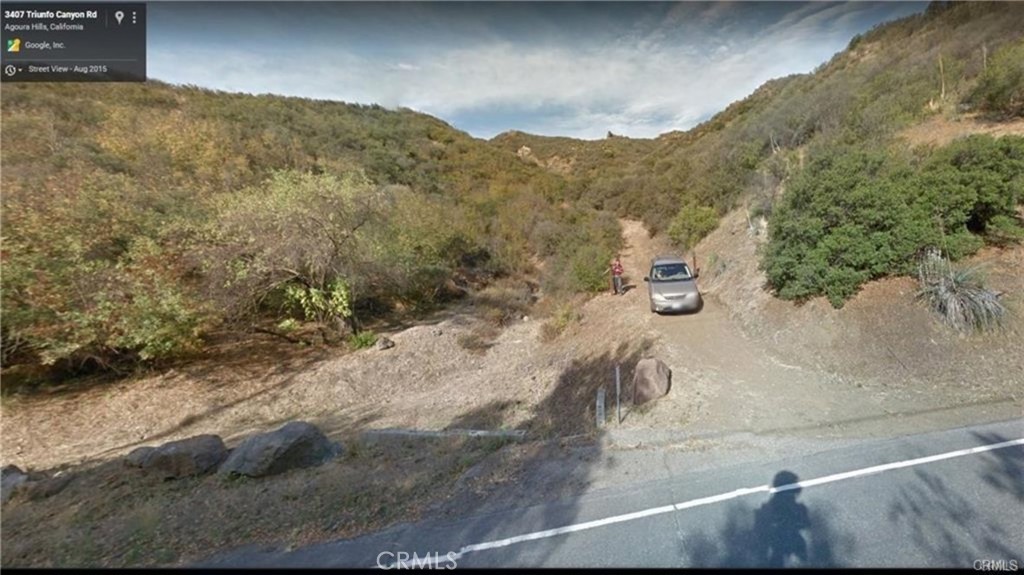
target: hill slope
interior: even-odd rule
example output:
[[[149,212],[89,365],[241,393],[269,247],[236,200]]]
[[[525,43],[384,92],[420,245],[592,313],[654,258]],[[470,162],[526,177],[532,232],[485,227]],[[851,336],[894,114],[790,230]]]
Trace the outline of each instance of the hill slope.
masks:
[[[621,215],[641,217],[654,232],[666,231],[681,207],[691,205],[712,207],[720,217],[752,194],[762,210],[768,210],[777,184],[800,165],[804,152],[830,147],[838,143],[884,144],[904,128],[937,116],[957,118],[966,110],[1020,114],[1015,102],[1024,100],[1018,55],[1024,38],[1024,6],[1014,3],[936,3],[924,13],[883,25],[851,41],[850,47],[811,73],[770,81],[746,98],[731,105],[710,120],[684,133],[672,132],[652,140],[605,139],[597,142],[509,133],[497,136],[492,142],[512,152],[526,145],[542,165],[556,157],[572,165],[570,190],[584,201],[614,209]],[[988,98],[986,89],[1003,98]]]
[[[253,320],[316,320],[334,338],[334,324],[343,320],[357,330],[358,320],[393,307],[427,307],[463,292],[474,277],[533,273],[538,258],[558,261],[541,280],[551,289],[586,290],[619,241],[615,220],[586,209],[562,209],[564,180],[428,116],[410,111],[292,98],[231,94],[151,82],[141,85],[5,85],[2,92],[3,136],[2,162],[4,251],[4,364],[55,364],[71,370],[179,355],[202,347],[205,335],[225,324],[245,326]]]

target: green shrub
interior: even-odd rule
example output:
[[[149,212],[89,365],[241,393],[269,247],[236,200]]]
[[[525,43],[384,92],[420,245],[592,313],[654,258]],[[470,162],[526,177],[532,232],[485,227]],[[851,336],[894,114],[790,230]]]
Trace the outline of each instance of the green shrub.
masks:
[[[291,333],[295,331],[300,327],[299,322],[292,318],[287,318],[278,323],[277,328],[280,331],[286,334]]]
[[[361,172],[353,172],[340,176],[282,171],[274,173],[264,184],[222,198],[216,219],[209,225],[206,255],[208,288],[229,303],[229,310],[243,310],[272,293],[283,292],[285,302],[299,309],[307,319],[332,328],[346,321],[355,328],[354,303],[356,296],[371,291],[376,263],[375,237],[369,232],[386,220],[390,199],[386,191],[371,184]]]
[[[926,301],[930,308],[940,315],[944,323],[961,332],[993,330],[1002,326],[1007,314],[1007,310],[996,293],[984,287],[983,276],[977,268],[954,266],[937,251],[929,251],[919,262],[918,277],[921,286],[917,295],[919,299]]]
[[[371,331],[365,330],[350,336],[349,339],[349,345],[355,349],[364,349],[372,346],[377,342],[378,336]]]
[[[316,321],[325,324],[332,319],[346,319],[352,316],[351,298],[350,291],[344,280],[336,279],[329,282],[323,289],[298,283],[290,283],[285,286],[285,294],[287,302],[300,308],[307,320]]]
[[[929,246],[939,246],[953,260],[975,253],[987,239],[1007,241],[1016,236],[1016,206],[1021,200],[1021,179],[1024,175],[1024,138],[1007,136],[996,140],[987,136],[973,136],[938,150],[917,165],[887,150],[857,146],[835,147],[819,151],[804,171],[795,177],[790,183],[769,224],[769,239],[761,262],[771,286],[781,298],[799,300],[823,294],[838,308],[866,281],[883,276],[913,273],[916,256]]]
[[[598,292],[608,288],[610,284],[609,266],[612,258],[621,246],[622,239],[620,226],[613,214],[584,209],[570,209],[548,227],[545,238],[557,237],[558,241],[553,247],[553,255],[547,260],[542,281],[545,291],[553,295],[566,296],[576,293]]]
[[[717,228],[719,221],[718,214],[714,208],[703,206],[685,206],[677,214],[670,225],[668,231],[669,235],[675,243],[685,250],[693,247],[701,240]]]
[[[610,284],[610,262],[614,255],[610,249],[597,245],[587,245],[575,252],[569,260],[571,284],[572,291],[583,292],[598,292],[608,289]]]
[[[1005,46],[995,53],[984,70],[975,89],[968,99],[982,110],[990,113],[1008,116],[1024,116],[1024,41],[1019,41]]]
[[[115,350],[133,350],[142,361],[172,357],[195,348],[199,343],[206,316],[202,307],[197,304],[195,296],[179,283],[174,275],[154,269],[132,273],[130,288],[131,298],[126,302],[118,302],[118,298],[105,294],[98,309],[89,320],[108,318],[112,319],[111,331],[106,345]],[[153,244],[146,248],[134,248],[131,252],[134,258],[141,258],[144,249],[150,257],[159,257],[159,250]]]
[[[79,178],[77,186],[5,187],[3,198],[4,261],[2,309],[6,359],[22,362],[73,367],[89,363],[106,368],[136,361],[166,358],[195,347],[213,315],[189,281],[183,280],[181,271],[189,269],[179,247],[166,239],[164,229],[175,227],[190,208],[178,205],[174,193],[144,190],[124,175],[109,175],[86,170]]]
[[[1006,215],[1000,214],[992,218],[989,223],[986,230],[988,240],[997,245],[1004,245],[1024,240],[1024,228],[1019,219]]]

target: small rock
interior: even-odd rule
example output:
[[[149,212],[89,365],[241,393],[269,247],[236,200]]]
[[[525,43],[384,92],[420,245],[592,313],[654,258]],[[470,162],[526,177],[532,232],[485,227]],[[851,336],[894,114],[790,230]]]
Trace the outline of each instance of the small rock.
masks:
[[[527,322],[530,320],[529,316],[525,315],[522,316],[522,321]]]
[[[440,328],[436,328],[436,327],[431,330],[432,335],[436,337],[436,336],[440,336],[443,335],[443,330]]]
[[[376,347],[379,350],[384,350],[392,348],[396,345],[391,339],[382,336],[377,340]]]

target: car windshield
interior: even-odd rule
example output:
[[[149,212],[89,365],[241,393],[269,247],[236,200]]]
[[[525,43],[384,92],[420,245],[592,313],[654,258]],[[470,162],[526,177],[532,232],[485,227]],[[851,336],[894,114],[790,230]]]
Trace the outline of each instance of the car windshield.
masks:
[[[651,273],[651,280],[657,282],[666,282],[686,280],[692,278],[689,268],[685,263],[672,263],[654,266]]]

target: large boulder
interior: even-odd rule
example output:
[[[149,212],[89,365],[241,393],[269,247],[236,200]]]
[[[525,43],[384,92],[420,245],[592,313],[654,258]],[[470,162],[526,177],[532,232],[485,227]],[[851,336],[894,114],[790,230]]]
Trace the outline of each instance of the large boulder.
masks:
[[[634,389],[634,405],[641,405],[665,395],[669,392],[671,384],[671,370],[663,361],[653,358],[647,358],[639,361],[636,366],[633,383]]]
[[[290,422],[278,430],[248,437],[235,449],[221,466],[218,473],[225,475],[242,475],[252,477],[259,477],[281,473],[290,469],[316,466],[341,453],[342,449],[340,445],[329,441],[325,435],[313,425],[306,422]]]
[[[0,472],[0,502],[5,503],[13,496],[17,488],[29,480],[29,476],[16,466],[12,465],[4,466]]]
[[[216,468],[227,456],[228,452],[222,439],[215,435],[200,435],[189,438],[164,444],[151,450],[140,448],[130,453],[127,459],[128,464],[139,466],[148,472],[156,474],[166,479],[200,475]]]

